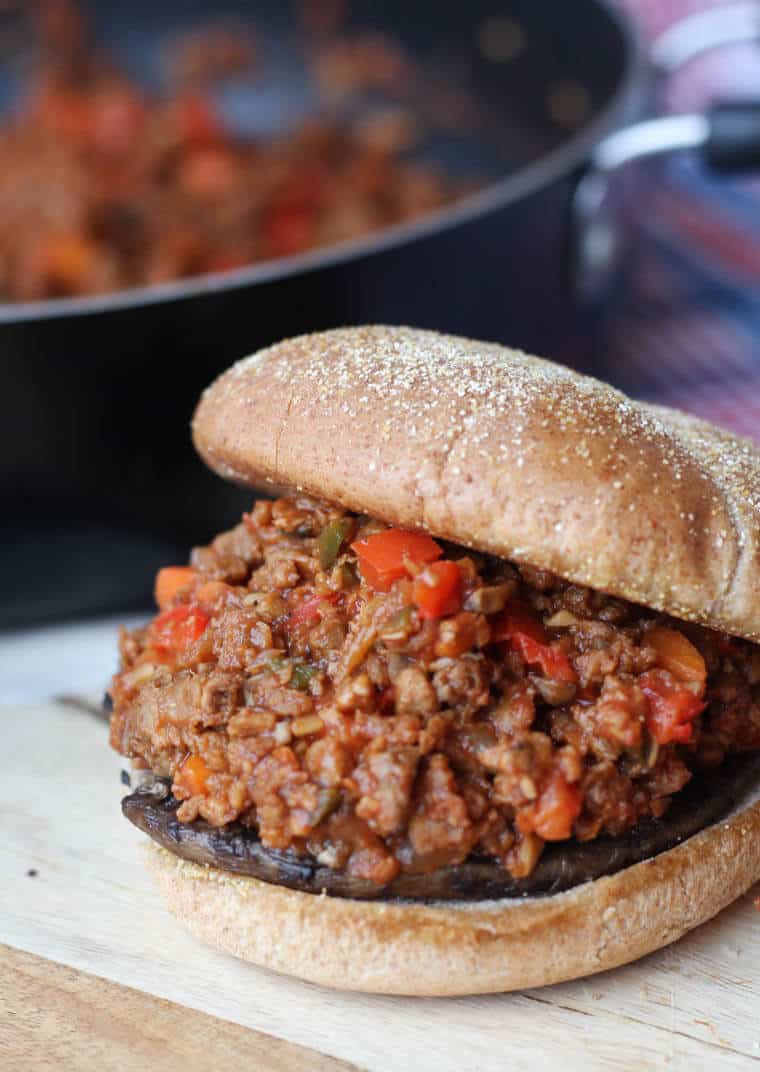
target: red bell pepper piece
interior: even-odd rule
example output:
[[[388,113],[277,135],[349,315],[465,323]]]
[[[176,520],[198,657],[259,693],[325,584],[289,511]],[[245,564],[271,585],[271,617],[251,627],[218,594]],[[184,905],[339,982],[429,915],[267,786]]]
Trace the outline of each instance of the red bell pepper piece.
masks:
[[[447,560],[431,563],[414,581],[412,597],[422,619],[435,619],[458,612],[462,605],[462,574],[456,563]]]
[[[693,720],[706,708],[706,703],[690,690],[673,684],[671,678],[661,671],[653,670],[639,676],[639,684],[648,700],[649,708],[647,719],[648,729],[658,743],[664,745],[675,742],[685,744],[691,742],[693,735]]]
[[[492,641],[505,641],[530,665],[538,665],[546,677],[570,683],[577,683],[578,677],[567,656],[563,651],[552,646],[543,625],[526,605],[515,602],[507,607],[492,624]]]
[[[153,646],[160,651],[179,653],[185,649],[202,635],[210,620],[209,615],[196,604],[184,604],[165,611],[156,617],[150,628],[150,638]]]
[[[357,555],[363,579],[375,591],[388,591],[395,581],[407,575],[407,562],[418,567],[430,564],[441,557],[442,549],[431,537],[423,533],[391,528],[353,542],[351,547]]]
[[[325,595],[314,595],[305,599],[289,614],[288,623],[291,627],[318,621],[321,617],[321,608],[326,604],[334,604],[340,599],[340,593],[336,592]]]

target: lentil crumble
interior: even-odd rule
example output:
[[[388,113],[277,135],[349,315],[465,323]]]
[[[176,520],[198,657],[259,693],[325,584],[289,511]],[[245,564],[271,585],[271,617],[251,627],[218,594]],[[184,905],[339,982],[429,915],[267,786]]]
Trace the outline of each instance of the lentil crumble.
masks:
[[[258,502],[238,526],[193,552],[189,566],[161,570],[156,581],[160,612],[147,627],[121,633],[121,669],[112,682],[111,744],[140,766],[172,780],[180,822],[201,818],[218,827],[236,820],[256,830],[263,846],[313,856],[319,863],[382,885],[401,872],[424,873],[477,854],[494,858],[517,879],[531,874],[546,842],[622,834],[644,817],[661,817],[695,771],[720,765],[728,753],[760,748],[760,648],[562,580],[552,574],[407,532],[299,495]]]

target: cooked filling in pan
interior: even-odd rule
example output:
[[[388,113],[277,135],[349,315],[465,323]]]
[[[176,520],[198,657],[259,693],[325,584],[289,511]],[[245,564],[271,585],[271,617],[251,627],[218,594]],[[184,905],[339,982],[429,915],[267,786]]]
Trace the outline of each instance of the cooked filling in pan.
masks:
[[[267,90],[251,82],[267,65],[245,32],[210,27],[176,39],[168,51],[163,92],[149,91],[126,74],[95,46],[82,12],[69,0],[42,0],[28,11],[38,45],[35,65],[24,79],[16,106],[0,119],[0,300],[22,301],[84,296],[238,268],[254,262],[302,253],[408,221],[458,199],[476,185],[448,178],[440,169],[413,156],[436,116],[427,121],[401,84],[422,82],[400,45],[380,34],[303,40],[314,97],[309,114],[279,131],[249,136],[229,122],[218,91],[232,80],[242,81],[246,115],[267,114]],[[383,104],[366,102],[370,91],[385,96]]]
[[[517,880],[533,873],[546,843],[617,837],[646,819],[659,818],[694,776],[707,778],[730,754],[760,748],[760,650],[754,644],[674,619],[560,579],[545,571],[492,557],[300,496],[258,502],[237,527],[192,553],[190,566],[160,570],[155,588],[160,612],[147,627],[121,634],[121,669],[112,682],[112,745],[137,765],[171,781],[179,822],[248,827],[262,845],[381,886],[404,874],[424,874],[474,858],[488,857]]]

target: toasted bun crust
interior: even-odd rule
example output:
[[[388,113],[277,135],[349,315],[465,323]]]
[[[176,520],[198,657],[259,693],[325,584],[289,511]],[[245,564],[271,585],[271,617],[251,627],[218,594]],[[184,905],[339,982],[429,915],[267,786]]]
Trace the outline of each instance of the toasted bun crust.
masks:
[[[194,416],[194,441],[204,460],[221,475],[250,485],[295,488],[402,526],[423,528],[458,543],[549,569],[567,578],[677,616],[760,641],[760,448],[678,412],[638,404],[610,387],[562,367],[499,346],[417,330],[379,326],[338,330],[288,340],[239,362],[207,389]]]
[[[174,915],[204,942],[258,965],[337,989],[420,996],[467,995],[539,986],[599,972],[633,960],[670,943],[716,914],[760,878],[760,804],[759,800],[666,853],[618,873],[552,897],[520,901],[434,905],[365,902],[303,893],[189,863],[150,843],[149,864]]]

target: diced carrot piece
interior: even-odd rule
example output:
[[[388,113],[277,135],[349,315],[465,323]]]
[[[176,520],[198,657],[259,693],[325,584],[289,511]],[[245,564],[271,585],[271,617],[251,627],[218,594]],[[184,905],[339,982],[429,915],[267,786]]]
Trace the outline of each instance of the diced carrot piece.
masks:
[[[231,591],[231,586],[221,581],[208,581],[196,588],[194,594],[194,600],[203,606],[208,608],[214,605],[222,599],[225,595]]]
[[[698,650],[684,634],[677,630],[661,626],[657,626],[645,633],[644,642],[656,650],[658,657],[658,664],[684,682],[692,682],[698,684],[701,692],[705,684],[707,671],[704,659]]]
[[[582,795],[579,787],[569,784],[561,772],[556,771],[533,805],[518,814],[516,824],[521,833],[526,834],[534,832],[547,841],[555,841],[567,839],[571,836],[573,824],[580,812],[582,804]]]
[[[210,200],[219,199],[231,195],[239,176],[239,169],[237,160],[233,153],[219,146],[198,146],[186,154],[177,172],[176,181],[184,193],[197,198]]]
[[[39,269],[47,281],[48,286],[61,295],[77,295],[85,292],[90,284],[94,270],[101,258],[102,252],[94,241],[84,234],[73,232],[47,233],[38,245],[31,247],[38,259]]]
[[[166,567],[158,571],[155,582],[155,599],[158,606],[162,611],[167,609],[171,606],[180,590],[190,586],[195,580],[197,576],[196,571],[191,567]]]
[[[175,775],[174,781],[175,785],[183,789],[192,796],[201,795],[206,791],[210,771],[205,761],[201,756],[190,754],[183,762]]]

